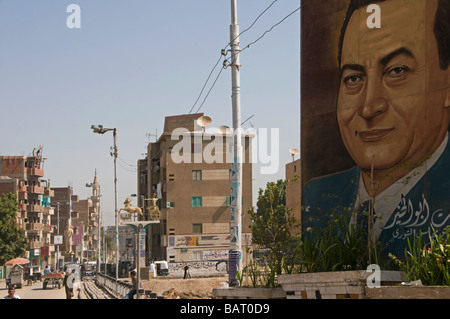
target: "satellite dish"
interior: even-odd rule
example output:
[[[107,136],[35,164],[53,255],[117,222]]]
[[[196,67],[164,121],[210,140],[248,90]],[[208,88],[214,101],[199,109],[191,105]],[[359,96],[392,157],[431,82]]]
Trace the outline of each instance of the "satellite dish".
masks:
[[[300,154],[300,151],[299,150],[294,148],[290,148],[289,151],[292,155],[293,160],[294,162],[294,159],[295,155]]]
[[[222,125],[224,126],[219,126],[218,129],[219,133],[224,134],[228,134],[226,133],[230,132],[230,128],[228,126]]]
[[[204,128],[208,126],[212,123],[212,119],[208,116],[202,116],[197,119],[197,124],[203,128],[204,131],[206,129]]]

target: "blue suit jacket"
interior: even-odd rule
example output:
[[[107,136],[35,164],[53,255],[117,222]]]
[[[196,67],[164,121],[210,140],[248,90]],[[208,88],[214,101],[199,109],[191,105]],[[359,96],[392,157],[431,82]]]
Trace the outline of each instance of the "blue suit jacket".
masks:
[[[378,239],[387,247],[383,250],[383,254],[392,253],[398,257],[403,257],[405,250],[408,246],[407,239],[413,240],[412,235],[422,233],[424,243],[429,241],[429,235],[433,235],[433,227],[437,234],[442,232],[446,226],[450,226],[450,141],[444,151],[435,163],[407,194],[403,194],[396,208],[391,214],[382,230]],[[302,221],[303,229],[312,228],[321,228],[326,226],[332,210],[346,214],[349,221],[355,207],[361,170],[358,166],[346,171],[308,181],[303,190],[302,194],[304,210],[302,214]],[[365,216],[358,216],[359,219]]]

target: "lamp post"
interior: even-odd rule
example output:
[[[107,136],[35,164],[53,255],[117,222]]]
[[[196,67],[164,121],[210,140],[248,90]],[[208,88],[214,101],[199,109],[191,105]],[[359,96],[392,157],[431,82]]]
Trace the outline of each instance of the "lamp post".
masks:
[[[242,230],[242,164],[241,123],[240,88],[240,51],[239,26],[237,22],[237,0],[231,0],[231,10],[232,16],[230,30],[230,42],[232,57],[231,56],[232,76],[232,107],[233,127],[235,131],[234,142],[234,158],[232,166],[231,187],[231,194],[232,198],[231,207],[230,230],[229,274],[229,281],[231,286],[235,286],[239,284],[236,279],[236,273],[242,269],[242,246],[241,242]]]
[[[117,164],[118,150],[116,142],[117,138],[117,132],[116,128],[104,128],[103,125],[92,125],[91,128],[93,132],[99,134],[103,134],[109,131],[113,131],[114,145],[114,152],[110,155],[114,156],[114,177],[115,199],[115,233],[116,255],[116,260],[115,275],[116,283],[118,280],[118,267],[119,251],[118,228],[118,211],[117,188]]]

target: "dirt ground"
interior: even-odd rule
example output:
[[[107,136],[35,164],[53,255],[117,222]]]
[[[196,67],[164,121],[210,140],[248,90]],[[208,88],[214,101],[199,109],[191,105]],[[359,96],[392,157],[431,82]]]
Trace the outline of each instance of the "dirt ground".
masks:
[[[152,278],[148,281],[143,282],[144,289],[148,289],[155,293],[159,296],[163,296],[167,299],[209,299],[214,298],[212,291],[215,288],[222,288],[227,285],[228,277],[224,276],[225,277],[208,277],[204,278],[200,277],[193,277],[189,279],[185,279],[178,277],[174,278],[170,277],[160,278],[156,279]]]

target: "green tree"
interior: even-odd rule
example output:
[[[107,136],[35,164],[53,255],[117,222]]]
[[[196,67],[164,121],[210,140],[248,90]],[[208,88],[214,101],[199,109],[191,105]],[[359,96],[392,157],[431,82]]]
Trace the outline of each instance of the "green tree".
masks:
[[[286,208],[286,185],[290,181],[278,180],[276,183],[272,182],[267,183],[265,190],[259,189],[256,213],[252,208],[246,212],[251,216],[252,224],[250,227],[252,231],[252,239],[253,243],[265,248],[269,249],[268,260],[272,269],[275,269],[277,274],[281,274],[282,266],[286,258],[290,258],[298,237],[294,234],[294,230],[299,227],[299,223],[292,214],[292,209]]]
[[[27,241],[24,230],[19,228],[16,219],[18,204],[16,195],[9,193],[9,194],[0,194],[0,265],[2,265],[9,260],[21,256],[26,251]]]

